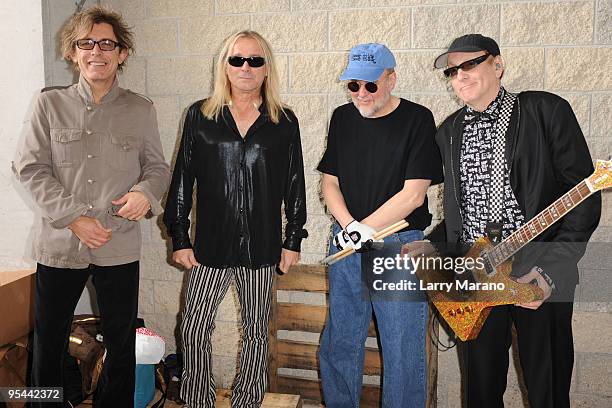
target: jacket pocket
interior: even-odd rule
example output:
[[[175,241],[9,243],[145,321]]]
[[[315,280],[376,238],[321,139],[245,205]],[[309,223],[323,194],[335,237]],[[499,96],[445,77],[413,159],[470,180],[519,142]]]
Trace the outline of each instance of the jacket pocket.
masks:
[[[73,167],[77,165],[81,162],[82,152],[82,129],[61,128],[50,129],[52,157],[53,163],[58,167]]]
[[[139,152],[141,144],[139,140],[135,135],[115,132],[110,134],[111,155],[106,155],[106,159],[110,167],[122,171],[128,171],[132,170],[140,172]]]

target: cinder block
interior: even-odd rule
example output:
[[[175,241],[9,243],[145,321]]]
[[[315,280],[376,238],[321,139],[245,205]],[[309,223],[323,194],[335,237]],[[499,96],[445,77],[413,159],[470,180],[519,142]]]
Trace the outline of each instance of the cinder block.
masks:
[[[314,95],[298,96],[290,95],[282,99],[291,107],[291,108],[297,117],[300,125],[300,132],[306,134],[318,134],[325,133],[327,128],[327,98],[323,95]]]
[[[302,52],[325,50],[327,46],[327,16],[325,12],[301,13],[286,13],[253,15],[252,27],[266,38],[276,52],[289,52],[296,51]]]
[[[315,215],[309,214],[305,227],[309,232],[309,237],[302,242],[302,251],[307,252],[326,253],[328,246],[331,221],[326,215]]]
[[[177,19],[159,19],[157,20],[141,20],[134,26],[135,41],[137,53],[141,56],[158,56],[175,55],[177,52]]]
[[[231,284],[226,295],[223,300],[219,306],[216,319],[217,321],[236,322],[240,321],[239,306],[239,301],[236,290],[234,284]]]
[[[503,79],[503,84],[510,92],[518,92],[528,90],[540,90],[544,89],[544,50],[540,48],[505,48],[501,50],[505,63],[505,67]]]
[[[216,327],[212,335],[212,350],[214,355],[221,356],[231,357],[236,355],[238,343],[240,338],[239,327],[239,322],[226,322],[217,320],[215,323]]]
[[[426,5],[449,4],[456,4],[456,0],[377,0],[375,5],[379,7],[384,6],[405,6]],[[479,1],[477,0],[475,1],[469,0],[473,3]]]
[[[154,290],[155,312],[158,314],[168,314],[175,315],[179,313],[181,301],[181,293],[183,285],[182,282],[162,281],[154,281]]]
[[[579,267],[582,269],[607,270],[612,263],[612,242],[600,242],[592,241],[588,243],[586,251],[579,263]]]
[[[612,226],[612,190],[607,190],[602,193],[602,213],[600,223],[600,225]],[[609,247],[612,249],[612,242]]]
[[[149,17],[163,17],[167,16],[188,17],[196,15],[212,15],[215,1],[213,0],[200,0],[196,1],[186,0],[145,0],[148,14]]]
[[[146,327],[152,330],[164,338],[166,345],[166,355],[173,353],[177,350],[177,342],[180,343],[179,320],[178,316],[175,314],[143,314],[139,315],[144,319]]]
[[[317,174],[306,174],[305,177],[306,186],[307,206],[308,215],[325,215],[325,207],[323,201],[321,197],[321,192],[320,185],[321,175]]]
[[[289,11],[291,7],[290,0],[253,0],[241,2],[233,0],[217,0],[216,14],[237,13],[275,12]]]
[[[574,312],[572,322],[574,342],[574,347],[576,352],[589,353],[612,353],[612,315],[607,313],[585,312]]]
[[[331,12],[329,16],[330,50],[347,50],[358,43],[382,42],[390,48],[410,48],[411,14],[410,9],[360,9],[362,10]]]
[[[320,252],[304,252],[304,250],[301,254],[300,264],[315,264],[319,262],[319,261],[327,256],[327,253],[322,251]]]
[[[147,279],[140,279],[139,284],[139,315],[146,314],[150,314],[155,312],[154,307],[154,281]]]
[[[603,226],[599,226],[595,231],[592,236],[591,238],[591,242],[612,242],[612,227]]]
[[[608,137],[587,137],[586,140],[593,160],[600,159],[608,159],[612,150],[612,138]]]
[[[316,169],[324,153],[326,146],[326,134],[301,134],[302,142],[302,147],[304,163],[305,174],[319,174]]]
[[[324,10],[357,8],[370,6],[370,0],[292,0],[292,9],[298,11]]]
[[[611,397],[612,395],[612,354],[608,353],[576,353],[576,366],[578,383],[576,391],[580,393]]]
[[[144,19],[145,17],[145,11],[144,0],[108,0],[104,2],[110,4],[113,9],[119,11],[129,24],[133,24],[135,20]]]
[[[437,185],[429,187],[427,195],[428,197],[429,210],[433,217],[432,225],[436,225],[438,223],[437,220],[443,219],[443,183]]]
[[[168,263],[171,258],[170,249],[164,245],[156,244],[149,244],[143,245],[140,262],[140,273],[142,277],[159,281],[168,281],[181,282],[185,279],[184,270]]]
[[[612,0],[598,0],[597,2],[596,17],[595,44],[612,44]]]
[[[144,58],[140,58],[136,56],[132,56],[127,59],[126,65],[122,72],[118,74],[119,86],[123,88],[129,89],[137,93],[146,94],[146,62]]]
[[[461,5],[459,6],[421,7],[415,9],[413,17],[414,21],[413,28],[414,32],[413,47],[418,48],[443,48],[448,47],[453,39],[467,33],[478,33],[495,38],[499,38],[499,5]]]
[[[575,114],[580,125],[582,131],[585,137],[589,137],[590,133],[590,122],[591,100],[591,96],[584,94],[569,93],[569,94],[560,93],[559,95],[565,99],[569,102]]]
[[[347,103],[352,103],[351,98],[346,87],[346,82],[341,83],[343,93],[333,94],[328,95],[329,104],[328,109],[328,116],[330,120],[334,110],[338,107]]]
[[[348,53],[329,53],[323,54],[301,53],[289,57],[290,83],[290,92],[295,93],[326,93],[331,92],[344,93],[346,89],[344,84],[339,82],[339,78],[342,72],[346,67],[348,59]]]
[[[180,119],[178,105],[178,96],[157,96],[151,98],[153,101],[155,109],[156,109],[158,126],[161,129],[170,129],[175,131],[178,128]]]
[[[606,66],[612,58],[612,48],[599,47],[589,48],[579,47],[581,48],[554,48],[546,51],[546,77],[545,84],[548,89],[554,91],[599,91],[612,90],[612,76],[608,75],[602,75],[601,67]],[[573,69],[567,69],[565,61],[574,61]]]
[[[426,107],[432,111],[437,126],[439,125],[451,114],[462,107],[457,98],[452,93],[448,93],[444,94],[412,94],[409,99],[417,103]]]
[[[525,3],[521,2],[516,4],[508,3],[503,5],[501,13],[501,43],[505,45],[558,44],[583,44],[592,42],[593,24],[593,2],[579,2]]]
[[[180,144],[181,134],[177,124],[177,128],[173,129],[167,128],[160,128],[160,137],[165,158],[167,163],[171,165],[172,170],[176,161],[176,158]]]
[[[570,406],[574,408],[593,408],[611,406],[612,404],[612,397],[591,395],[592,394],[588,394],[570,393]]]
[[[408,92],[438,92],[443,93],[450,89],[450,85],[446,80],[441,72],[433,68],[433,64],[435,59],[439,53],[432,51],[408,51],[395,53],[396,60],[397,64],[396,68],[397,76],[397,81],[395,89],[395,93]]]
[[[580,301],[583,302],[599,303],[612,302],[612,299],[610,295],[612,292],[612,283],[610,283],[607,272],[610,268],[604,269],[593,269],[581,267],[580,284],[577,289],[580,291]],[[607,244],[609,252],[611,244]],[[612,326],[609,330],[612,331]]]
[[[237,361],[237,356],[227,357],[228,356],[213,355],[213,374],[217,388],[224,388],[228,389],[231,388],[236,373]]]
[[[198,92],[201,95],[208,95],[211,89],[212,77],[212,62],[213,56],[207,57],[183,57],[161,58],[152,58],[148,60],[147,81],[147,86],[148,90],[151,95],[173,95]]]
[[[185,54],[199,55],[208,54],[218,54],[225,38],[234,33],[241,30],[249,29],[249,17],[244,14],[239,16],[206,16],[183,18],[180,23],[179,35],[180,47],[181,52]]]
[[[598,94],[600,93],[592,95],[592,104],[591,127],[590,135],[593,137],[612,137],[612,94]]]
[[[276,65],[279,78],[279,92],[282,94],[286,93],[288,89],[288,69],[289,65],[288,62],[288,57],[284,55],[275,54],[274,58]],[[285,96],[281,95],[282,98],[285,99]],[[275,51],[273,48],[273,54]]]

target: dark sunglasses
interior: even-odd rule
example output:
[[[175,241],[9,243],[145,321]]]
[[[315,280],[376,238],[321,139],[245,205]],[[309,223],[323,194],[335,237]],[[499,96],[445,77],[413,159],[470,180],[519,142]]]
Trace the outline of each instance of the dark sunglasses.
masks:
[[[374,82],[366,82],[364,85],[365,89],[370,93],[376,93],[378,89],[378,85]],[[360,85],[357,81],[351,81],[347,83],[347,88],[352,92],[357,92],[359,91],[361,86]]]
[[[90,39],[82,39],[76,41],[76,45],[79,49],[86,50],[93,50],[96,44],[98,44],[100,50],[105,51],[111,51],[121,44],[117,42],[109,39],[104,39],[97,41]]]
[[[464,62],[456,66],[445,69],[443,73],[446,78],[454,78],[458,73],[459,68],[463,71],[469,71],[473,69],[480,64],[486,60],[491,54],[486,54]]]
[[[246,61],[250,67],[255,68],[262,67],[265,63],[265,58],[260,56],[246,57],[235,56],[231,56],[227,59],[230,66],[237,67],[242,67]]]

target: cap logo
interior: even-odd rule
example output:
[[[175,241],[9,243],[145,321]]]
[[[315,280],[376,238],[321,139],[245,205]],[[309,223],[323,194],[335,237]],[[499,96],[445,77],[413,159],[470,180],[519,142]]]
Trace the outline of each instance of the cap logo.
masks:
[[[358,61],[371,62],[375,64],[377,63],[373,54],[355,54],[351,56],[351,60],[354,61]]]

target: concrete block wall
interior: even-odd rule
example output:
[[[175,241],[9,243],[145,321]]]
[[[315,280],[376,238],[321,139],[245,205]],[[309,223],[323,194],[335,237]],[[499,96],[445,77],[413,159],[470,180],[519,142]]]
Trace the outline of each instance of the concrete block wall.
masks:
[[[303,244],[302,262],[312,263],[324,256],[330,219],[319,199],[319,174],[314,170],[324,150],[328,121],[334,108],[348,100],[344,87],[337,79],[345,64],[348,50],[355,42],[385,42],[396,54],[398,78],[396,94],[430,107],[438,123],[459,107],[441,74],[432,69],[433,58],[455,37],[468,32],[480,32],[498,39],[507,65],[504,83],[510,91],[537,89],[558,93],[570,101],[587,138],[593,157],[605,157],[612,152],[612,80],[607,70],[612,63],[612,0],[571,1],[567,0],[326,0],[256,0],[240,2],[229,0],[102,0],[123,13],[136,32],[137,53],[130,60],[120,80],[122,86],[148,95],[155,103],[166,158],[172,164],[180,134],[181,119],[187,106],[210,93],[215,55],[224,37],[239,29],[256,29],[269,40],[277,56],[284,100],[293,107],[301,126],[307,186],[310,237]],[[604,215],[593,240],[604,244],[589,246],[589,256],[581,263],[582,284],[577,293],[586,301],[577,305],[574,322],[576,341],[576,361],[572,396],[575,406],[588,407],[610,406],[612,402],[612,345],[609,340],[612,330],[610,292],[591,296],[602,284],[611,264],[609,245],[612,241],[612,192],[604,193]],[[187,273],[169,264],[170,251],[160,221],[154,219],[143,222],[144,241],[141,278],[140,311],[148,325],[166,337],[169,353],[175,349],[183,297],[187,282]],[[213,338],[214,372],[219,386],[230,387],[236,365],[239,319],[238,304],[233,288],[223,302],[217,317],[217,329]],[[440,354],[440,377],[438,394],[441,408],[460,406],[457,355],[451,351]],[[516,370],[511,368],[506,399],[508,407],[524,407]],[[439,187],[430,192],[432,210],[437,219],[440,214]]]

